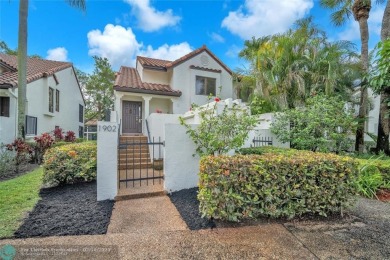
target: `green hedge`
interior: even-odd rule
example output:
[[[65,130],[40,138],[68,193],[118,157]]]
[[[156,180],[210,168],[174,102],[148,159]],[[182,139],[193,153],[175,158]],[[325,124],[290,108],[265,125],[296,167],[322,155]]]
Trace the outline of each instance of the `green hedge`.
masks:
[[[241,148],[238,152],[239,154],[246,155],[261,155],[269,153],[279,154],[288,155],[292,155],[296,153],[299,153],[299,151],[294,149],[281,148],[270,146],[261,146],[263,147],[259,147]]]
[[[200,177],[198,198],[200,202],[200,211],[204,217],[234,221],[247,218],[256,218],[260,216],[275,217],[286,217],[290,218],[307,213],[312,213],[325,216],[331,212],[339,212],[344,208],[348,206],[356,192],[356,181],[358,174],[357,162],[352,158],[339,156],[332,154],[315,153],[304,151],[298,151],[293,155],[287,156],[279,154],[252,155],[222,156],[215,157],[211,156],[202,158],[200,164]]]
[[[390,164],[390,160],[370,159],[357,159],[361,168],[362,167],[365,165],[368,165],[377,169],[381,175],[383,180],[383,184],[380,186],[383,186],[388,185],[389,187],[385,187],[388,188],[390,187]]]
[[[52,148],[47,151],[44,156],[44,175],[43,179],[45,184],[53,186],[64,184],[68,184],[85,181],[91,181],[96,179],[96,173],[97,163],[96,159],[97,155],[97,147],[95,142],[86,142],[82,143],[75,143]]]

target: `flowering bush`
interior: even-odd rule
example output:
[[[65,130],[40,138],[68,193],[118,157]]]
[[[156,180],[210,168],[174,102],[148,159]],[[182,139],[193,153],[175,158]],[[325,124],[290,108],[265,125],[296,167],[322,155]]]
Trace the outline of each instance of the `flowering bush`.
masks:
[[[223,154],[233,149],[238,149],[244,144],[249,132],[257,123],[257,119],[251,116],[245,111],[238,109],[235,104],[231,109],[226,104],[219,113],[218,111],[223,105],[218,102],[216,97],[214,106],[208,110],[199,112],[201,119],[200,125],[195,129],[185,122],[183,118],[179,118],[181,124],[187,129],[187,133],[196,145],[196,153],[201,156],[208,155]]]
[[[52,136],[48,133],[43,133],[41,136],[35,137],[34,136],[35,144],[33,144],[35,159],[39,164],[41,164],[43,159],[43,156],[47,149],[51,147],[54,142],[54,140]]]
[[[97,147],[95,142],[86,142],[80,143],[70,144],[52,148],[47,151],[44,156],[44,175],[43,180],[46,185],[54,186],[86,181],[91,181],[96,179],[96,173],[97,163],[96,159],[97,155]]]
[[[76,141],[76,137],[74,132],[72,131],[68,131],[65,136],[65,139],[63,139],[67,142],[74,142]]]
[[[22,139],[15,139],[13,143],[9,144],[6,145],[6,146],[9,151],[13,151],[16,152],[16,158],[15,156],[16,164],[17,166],[28,163],[31,160],[33,152],[34,151],[32,147]]]
[[[56,141],[59,141],[64,139],[63,132],[62,133],[62,128],[57,127],[53,132],[53,134],[55,138]]]

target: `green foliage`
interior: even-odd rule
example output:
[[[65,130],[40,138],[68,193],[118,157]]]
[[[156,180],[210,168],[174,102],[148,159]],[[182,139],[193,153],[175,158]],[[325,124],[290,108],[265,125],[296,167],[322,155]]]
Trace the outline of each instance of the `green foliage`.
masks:
[[[251,110],[251,114],[254,115],[258,115],[260,114],[273,112],[279,110],[277,106],[268,100],[267,100],[260,96],[256,95],[252,95],[250,99],[250,101],[249,105]]]
[[[383,178],[378,168],[373,165],[364,165],[364,166],[360,168],[360,170],[359,177],[357,182],[358,190],[359,193],[364,196],[370,198],[376,197],[376,194],[378,190],[383,184]]]
[[[354,82],[360,75],[361,70],[356,58],[355,47],[351,42],[343,41],[329,41],[324,31],[320,30],[313,22],[313,17],[297,20],[294,28],[282,34],[278,34],[250,40],[244,42],[244,48],[239,55],[249,61],[251,65],[251,75],[256,78],[259,93],[267,100],[271,100],[272,103],[283,109],[289,108],[293,108],[304,105],[308,97],[314,93],[324,93],[328,95],[339,94],[344,100],[348,100],[353,90]]]
[[[195,129],[190,125],[185,122],[183,118],[179,118],[181,123],[187,130],[186,132],[196,145],[196,153],[201,156],[206,155],[223,154],[233,149],[239,149],[244,143],[250,130],[254,127],[257,122],[256,118],[250,115],[245,111],[241,110],[234,105],[231,109],[226,105],[219,104],[218,102],[214,102],[214,105],[210,106],[210,108],[199,112],[201,119],[200,125]]]
[[[97,155],[97,147],[95,142],[85,142],[84,143],[80,143],[64,145],[52,148],[47,151],[44,157],[44,182],[45,184],[54,186],[64,184],[69,184],[84,181],[91,181],[96,179],[96,173],[97,163],[96,159]]]
[[[110,64],[107,58],[103,58],[94,56],[95,64],[95,68],[92,75],[85,75],[79,72],[81,79],[85,82],[84,89],[84,93],[87,98],[86,100],[85,117],[86,121],[93,119],[103,120],[104,116],[106,110],[110,110],[113,108],[114,100],[114,93],[113,88],[115,77],[115,73],[112,69]]]
[[[0,145],[0,176],[5,175],[8,173],[16,171],[16,163],[15,152],[6,149],[5,145]]]
[[[317,95],[308,99],[306,107],[288,110],[283,113],[277,114],[271,126],[271,130],[281,142],[290,142],[292,147],[301,150],[306,150],[326,152],[332,151],[338,153],[347,150],[351,147],[353,141],[349,138],[353,134],[356,128],[356,123],[353,112],[344,108],[344,103],[340,98]]]
[[[292,218],[307,213],[318,214],[324,216],[332,212],[339,212],[348,206],[356,192],[356,181],[358,174],[357,162],[352,158],[339,156],[332,154],[315,153],[307,151],[296,151],[292,155],[286,156],[281,154],[269,153],[262,155],[239,155],[231,157],[227,156],[210,156],[202,158],[200,164],[200,177],[198,198],[200,202],[200,210],[203,217],[235,221],[247,218],[256,218],[262,216],[277,218],[282,217]]]
[[[380,94],[385,91],[389,91],[390,81],[390,39],[387,39],[386,41],[378,43],[377,48],[376,60],[375,62],[376,66],[370,79],[369,80],[371,87],[376,94]],[[386,101],[390,103],[390,100]]]
[[[263,147],[259,147],[241,148],[238,152],[240,153],[238,154],[247,155],[261,155],[271,153],[275,154],[288,155],[292,155],[296,153],[298,151],[294,149],[281,148],[270,146],[261,146]]]
[[[0,182],[0,238],[11,237],[18,228],[29,211],[31,211],[39,199],[39,191],[42,184],[42,178],[43,172],[41,167],[31,172],[10,180]]]

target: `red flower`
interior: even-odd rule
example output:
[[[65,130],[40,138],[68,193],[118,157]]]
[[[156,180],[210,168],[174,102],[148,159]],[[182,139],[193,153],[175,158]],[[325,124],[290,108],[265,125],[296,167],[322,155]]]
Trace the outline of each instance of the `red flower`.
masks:
[[[214,102],[219,102],[220,100],[219,96],[218,98],[217,96],[214,100],[216,101]]]

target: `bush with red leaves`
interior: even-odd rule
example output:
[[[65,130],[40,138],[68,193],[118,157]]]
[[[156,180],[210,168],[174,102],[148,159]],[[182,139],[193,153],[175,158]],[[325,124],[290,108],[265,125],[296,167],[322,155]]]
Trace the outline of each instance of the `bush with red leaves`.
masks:
[[[31,146],[22,139],[15,139],[13,143],[5,145],[9,151],[15,151],[16,153],[16,165],[19,165],[24,164],[30,161],[34,150],[33,149]]]
[[[65,141],[68,142],[75,142],[76,138],[75,133],[72,131],[68,131],[65,136]]]
[[[54,140],[52,136],[48,133],[44,133],[40,136],[36,137],[34,137],[35,143],[34,152],[35,150],[35,158],[39,164],[41,164],[43,159],[43,156],[47,149],[51,147],[54,142]]]
[[[64,138],[62,130],[62,128],[57,127],[53,132],[53,134],[55,138],[56,141],[63,140]]]

